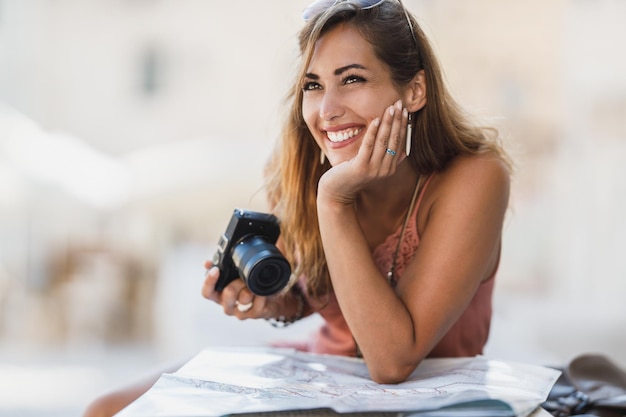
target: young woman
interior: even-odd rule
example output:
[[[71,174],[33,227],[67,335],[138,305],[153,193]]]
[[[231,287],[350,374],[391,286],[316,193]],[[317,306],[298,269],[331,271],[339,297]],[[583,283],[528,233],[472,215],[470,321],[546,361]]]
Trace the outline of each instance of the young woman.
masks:
[[[492,291],[500,257],[502,227],[509,196],[509,168],[505,154],[493,136],[493,130],[478,128],[464,115],[446,89],[437,60],[423,32],[399,0],[319,1],[304,11],[305,25],[300,34],[301,69],[289,99],[291,108],[280,140],[267,166],[267,193],[274,213],[281,221],[280,247],[292,265],[297,279],[287,291],[270,297],[253,296],[242,280],[235,280],[220,292],[214,290],[220,272],[210,261],[205,264],[208,270],[202,296],[221,304],[225,313],[242,319],[263,318],[288,324],[308,314],[318,313],[326,320],[317,334],[297,347],[310,351],[363,357],[373,380],[382,383],[401,383],[426,357],[480,355],[489,334]],[[110,395],[98,403],[124,405],[147,389],[150,385]]]

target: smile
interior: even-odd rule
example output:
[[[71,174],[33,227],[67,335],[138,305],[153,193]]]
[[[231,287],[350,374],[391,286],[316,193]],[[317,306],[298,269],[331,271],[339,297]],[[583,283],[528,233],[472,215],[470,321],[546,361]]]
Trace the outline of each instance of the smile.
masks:
[[[348,129],[340,131],[334,132],[327,131],[326,133],[329,140],[335,143],[341,142],[351,138],[359,134],[364,128],[355,128],[353,129]]]

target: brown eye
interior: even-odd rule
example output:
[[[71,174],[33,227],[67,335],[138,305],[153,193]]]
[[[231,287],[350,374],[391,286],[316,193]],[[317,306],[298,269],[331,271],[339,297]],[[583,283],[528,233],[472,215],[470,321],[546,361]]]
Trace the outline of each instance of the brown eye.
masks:
[[[352,76],[347,76],[343,81],[344,84],[351,84],[360,82],[364,82],[366,81],[365,78],[359,76],[351,75]]]
[[[302,90],[305,91],[309,91],[322,89],[319,83],[311,81],[312,82],[307,82],[303,85]]]

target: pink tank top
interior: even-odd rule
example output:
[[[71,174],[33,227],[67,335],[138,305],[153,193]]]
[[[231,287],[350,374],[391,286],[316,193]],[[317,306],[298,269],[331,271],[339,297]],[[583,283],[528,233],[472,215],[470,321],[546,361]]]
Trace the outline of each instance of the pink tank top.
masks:
[[[481,354],[488,338],[492,312],[492,295],[495,278],[495,270],[491,277],[482,283],[465,311],[429,354],[428,357],[450,357],[473,356]],[[343,316],[334,293],[319,299],[313,299],[307,295],[307,300],[312,308],[322,316],[325,322],[303,348],[309,351],[319,353],[355,356],[356,352],[356,344]],[[416,219],[423,196],[432,176],[427,179],[421,191],[410,218],[399,250],[395,273],[396,281],[400,280],[406,266],[413,257],[420,241]],[[372,252],[374,261],[381,273],[386,276],[392,263],[401,231],[401,226]]]

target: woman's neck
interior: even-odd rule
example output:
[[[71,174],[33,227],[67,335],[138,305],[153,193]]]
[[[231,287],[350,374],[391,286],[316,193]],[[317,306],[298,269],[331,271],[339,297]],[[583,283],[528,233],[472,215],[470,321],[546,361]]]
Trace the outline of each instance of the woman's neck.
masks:
[[[355,209],[361,225],[371,245],[375,246],[380,243],[381,239],[394,232],[403,222],[407,213],[412,195],[417,183],[418,175],[409,162],[405,160],[398,167],[394,175],[371,186],[361,192],[355,203]]]

